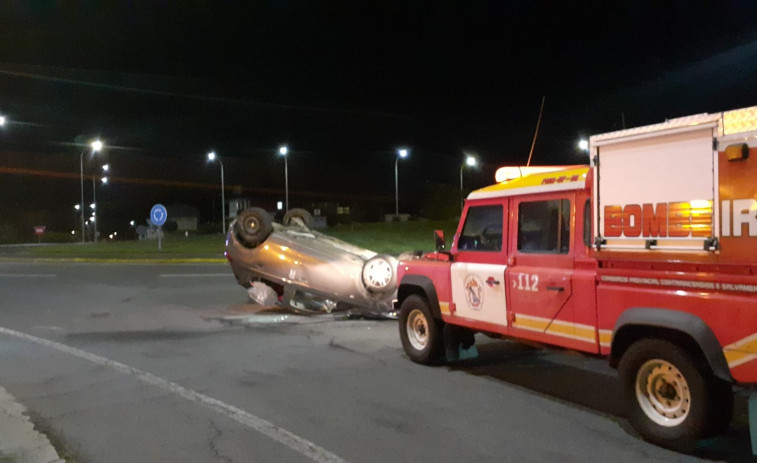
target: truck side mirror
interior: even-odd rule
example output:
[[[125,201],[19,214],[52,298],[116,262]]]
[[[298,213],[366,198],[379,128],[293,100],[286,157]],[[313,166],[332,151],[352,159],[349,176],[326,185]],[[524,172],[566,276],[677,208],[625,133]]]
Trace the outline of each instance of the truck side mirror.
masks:
[[[442,230],[434,230],[435,244],[435,248],[437,252],[442,252],[446,250],[446,245],[444,235],[444,231]]]

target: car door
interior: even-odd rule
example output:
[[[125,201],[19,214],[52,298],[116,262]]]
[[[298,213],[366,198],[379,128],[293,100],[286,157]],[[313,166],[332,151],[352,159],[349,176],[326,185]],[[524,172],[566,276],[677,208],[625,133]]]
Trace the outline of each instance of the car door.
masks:
[[[567,193],[538,197],[511,198],[512,218],[510,232],[514,238],[509,241],[510,250],[509,265],[506,272],[511,334],[554,344],[572,346],[583,332],[575,325],[573,305],[572,275],[574,270],[574,258],[571,251],[575,193]]]
[[[465,219],[453,248],[454,262],[451,266],[451,284],[452,300],[455,308],[454,315],[473,321],[500,324],[505,330],[507,326],[507,308],[506,293],[504,287],[506,263],[505,247],[507,228],[503,202],[498,201],[468,206],[465,211]]]

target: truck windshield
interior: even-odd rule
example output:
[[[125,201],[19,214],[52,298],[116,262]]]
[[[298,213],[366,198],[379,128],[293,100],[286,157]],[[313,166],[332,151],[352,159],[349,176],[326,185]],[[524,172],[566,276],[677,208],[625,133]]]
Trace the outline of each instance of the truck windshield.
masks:
[[[461,235],[458,241],[458,250],[464,250],[487,251],[493,252],[502,250],[502,241],[503,205],[489,205],[487,206],[474,206],[469,208]]]

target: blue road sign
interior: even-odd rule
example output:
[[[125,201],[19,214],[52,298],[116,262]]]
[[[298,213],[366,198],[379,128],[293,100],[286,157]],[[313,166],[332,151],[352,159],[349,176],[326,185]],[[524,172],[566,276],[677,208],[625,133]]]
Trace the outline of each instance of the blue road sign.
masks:
[[[166,222],[167,216],[167,211],[164,205],[158,203],[153,206],[150,213],[150,219],[155,226],[162,226]]]

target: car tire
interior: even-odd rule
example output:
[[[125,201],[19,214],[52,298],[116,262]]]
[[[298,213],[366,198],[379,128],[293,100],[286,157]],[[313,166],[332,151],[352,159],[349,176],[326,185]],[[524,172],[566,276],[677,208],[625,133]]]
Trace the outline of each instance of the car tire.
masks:
[[[361,278],[364,285],[371,293],[386,293],[393,292],[396,288],[396,265],[392,263],[394,259],[384,254],[379,254],[367,260],[363,266],[361,274]]]
[[[428,303],[423,297],[414,294],[407,297],[402,303],[398,320],[400,338],[404,351],[413,362],[426,365],[436,365],[442,362],[444,352],[443,331],[443,322],[434,318],[431,313]]]
[[[623,398],[628,419],[645,440],[661,446],[681,451],[690,450],[698,440],[721,430],[729,423],[732,407],[730,386],[726,387],[692,354],[677,344],[658,339],[643,339],[631,345],[621,358],[618,369],[623,391]]]
[[[254,207],[245,210],[239,215],[235,223],[234,228],[236,236],[241,243],[249,247],[255,247],[266,239],[272,231],[272,220],[268,212],[260,208]]]
[[[285,226],[294,226],[301,225],[311,229],[314,221],[313,217],[311,213],[304,209],[299,208],[295,208],[286,212],[282,220],[282,224]]]

